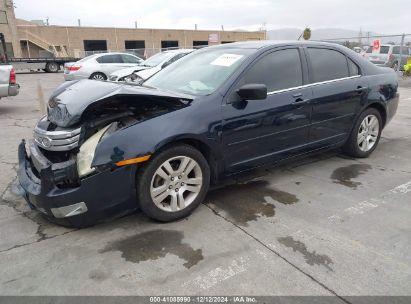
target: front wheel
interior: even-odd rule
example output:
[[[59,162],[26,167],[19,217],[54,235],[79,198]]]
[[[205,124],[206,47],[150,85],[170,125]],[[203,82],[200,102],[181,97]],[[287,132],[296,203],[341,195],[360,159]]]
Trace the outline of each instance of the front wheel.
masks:
[[[361,113],[356,122],[348,140],[343,148],[344,152],[349,155],[354,157],[363,158],[368,157],[375,149],[379,141],[381,135],[382,127],[382,121],[380,112],[376,109],[372,108],[369,108]]]
[[[177,145],[164,150],[156,155],[137,172],[137,196],[139,205],[143,212],[150,217],[156,220],[166,222],[176,220],[187,216],[203,201],[208,190],[210,178],[210,170],[207,162],[203,155],[194,147],[187,145]]]

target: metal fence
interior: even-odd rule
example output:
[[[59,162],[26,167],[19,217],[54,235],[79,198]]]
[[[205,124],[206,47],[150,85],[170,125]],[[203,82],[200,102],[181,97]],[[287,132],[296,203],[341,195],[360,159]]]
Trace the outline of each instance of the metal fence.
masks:
[[[369,56],[368,54],[372,55],[372,47],[375,40],[379,40],[382,45],[392,45],[398,48],[392,48],[396,50],[393,55],[398,55],[397,61],[396,65],[392,65],[391,62],[387,62],[387,66],[395,68],[397,71],[401,70],[403,66],[411,56],[411,34],[382,35],[372,35],[368,32],[365,36],[360,34],[356,37],[342,37],[325,39],[315,40],[313,41],[319,41],[335,43],[343,45],[361,54],[365,57]]]
[[[310,39],[313,41],[320,41],[340,44],[352,49],[367,58],[373,54],[371,49],[375,40],[379,40],[382,45],[393,45],[398,52],[393,55],[398,55],[403,54],[399,58],[398,64],[394,66],[390,66],[391,63],[387,62],[387,66],[394,67],[398,72],[402,69],[403,65],[407,63],[407,59],[411,60],[411,34],[378,35],[367,33],[363,36],[361,33],[357,36],[347,37],[339,37],[323,39]],[[160,52],[170,50],[180,49],[183,47],[173,47],[169,48],[146,48],[134,49],[108,50],[90,51],[74,50],[74,57],[81,58],[94,54],[110,52],[120,52],[131,53],[141,58],[146,59]],[[196,49],[208,46],[206,45],[202,45],[200,46],[187,46],[184,48],[191,48]]]

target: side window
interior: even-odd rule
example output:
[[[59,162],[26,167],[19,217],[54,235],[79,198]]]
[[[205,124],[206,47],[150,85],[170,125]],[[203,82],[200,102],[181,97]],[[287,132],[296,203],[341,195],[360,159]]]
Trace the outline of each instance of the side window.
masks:
[[[105,55],[96,59],[98,63],[122,63],[122,57],[120,55],[116,54],[112,55]]]
[[[140,62],[140,60],[137,60],[139,59],[133,56],[127,55],[121,55],[124,63],[131,63],[136,64]]]
[[[400,52],[400,47],[399,46],[395,46],[394,48],[393,46],[393,49],[392,53],[395,54],[399,54]]]
[[[349,73],[347,61],[346,56],[339,52],[334,50],[317,48],[307,48],[311,64],[310,76],[312,82],[319,82],[337,79],[341,78],[348,77],[350,73]]]
[[[359,68],[351,59],[347,57],[348,64],[349,68],[350,76],[354,76],[359,75],[361,74]]]
[[[270,53],[257,61],[246,73],[240,82],[240,86],[246,84],[252,83],[261,84],[266,84],[268,92],[291,88],[300,86],[303,84],[302,75],[302,70],[301,61],[298,49],[285,49]]]
[[[112,63],[123,63],[123,57],[119,54],[115,54],[113,55],[109,55],[112,56]]]

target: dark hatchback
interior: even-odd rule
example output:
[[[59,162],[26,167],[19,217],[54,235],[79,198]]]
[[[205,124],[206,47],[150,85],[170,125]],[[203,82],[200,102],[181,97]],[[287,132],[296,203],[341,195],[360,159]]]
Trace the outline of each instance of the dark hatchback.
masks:
[[[325,43],[264,41],[237,43],[209,47],[194,52],[150,78],[141,86],[86,80],[62,84],[50,97],[47,116],[41,119],[35,127],[33,140],[23,141],[19,148],[19,180],[28,204],[58,223],[82,227],[141,208],[148,216],[160,221],[171,221],[188,215],[203,201],[210,184],[217,184],[226,178],[257,167],[271,165],[322,150],[341,147],[348,154],[355,157],[368,157],[377,146],[382,130],[394,115],[398,106],[397,76],[391,69],[377,67],[345,47]]]

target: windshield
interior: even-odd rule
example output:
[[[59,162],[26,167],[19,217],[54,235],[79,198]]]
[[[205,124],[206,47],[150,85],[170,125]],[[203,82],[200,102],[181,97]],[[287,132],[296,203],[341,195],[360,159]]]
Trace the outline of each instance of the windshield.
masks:
[[[141,63],[140,66],[154,67],[158,65],[164,61],[170,58],[174,55],[173,53],[163,52],[155,55],[154,55]]]
[[[194,95],[206,95],[210,94],[223,84],[223,83],[235,70],[248,55],[256,50],[251,49],[227,48],[222,49],[218,48],[214,49],[206,48],[208,49],[198,50],[174,63],[171,68],[164,69],[147,80],[143,85]]]

